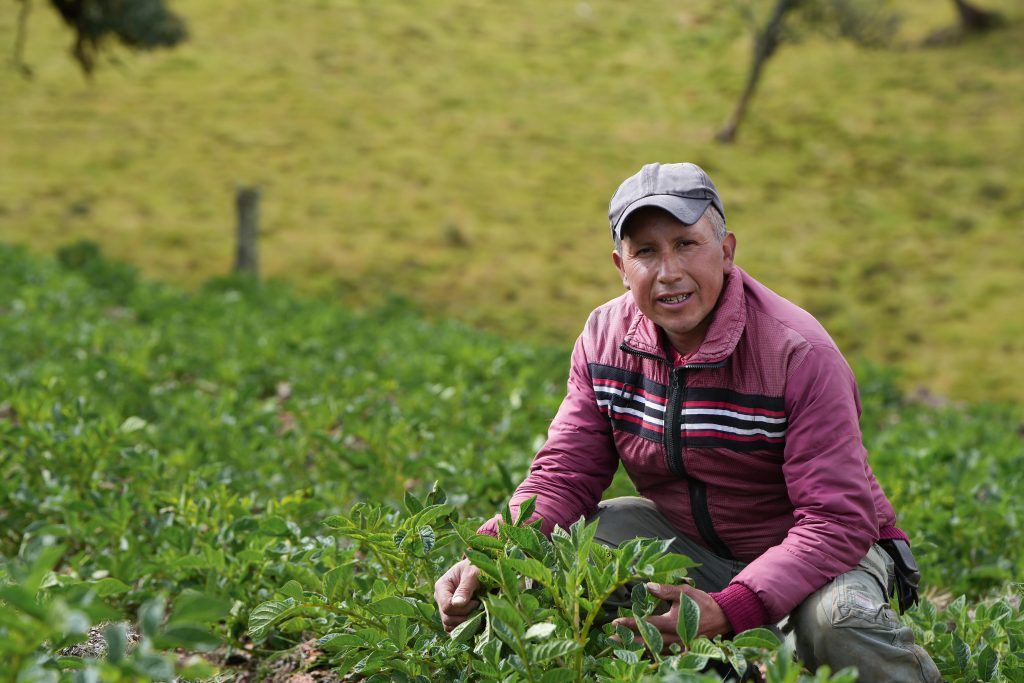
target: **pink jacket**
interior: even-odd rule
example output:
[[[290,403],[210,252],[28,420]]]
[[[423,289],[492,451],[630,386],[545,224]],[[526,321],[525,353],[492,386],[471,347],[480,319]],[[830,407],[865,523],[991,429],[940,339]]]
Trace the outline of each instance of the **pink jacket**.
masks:
[[[621,461],[641,496],[651,499],[676,529],[722,556],[750,562],[723,591],[713,594],[736,632],[779,621],[817,588],[855,566],[877,538],[906,538],[895,526],[895,512],[871,472],[859,428],[860,402],[853,374],[831,338],[812,316],[734,267],[726,282],[704,343],[684,361],[671,362],[659,328],[639,311],[628,292],[593,311],[573,350],[567,394],[525,479],[512,496],[512,507],[536,494],[536,512],[546,533],[592,513]],[[483,533],[496,533],[497,517],[480,528]]]

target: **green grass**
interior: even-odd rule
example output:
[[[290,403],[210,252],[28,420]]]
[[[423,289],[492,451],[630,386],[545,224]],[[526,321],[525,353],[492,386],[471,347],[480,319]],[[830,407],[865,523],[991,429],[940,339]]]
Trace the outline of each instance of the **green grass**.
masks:
[[[1011,0],[985,0],[1010,18],[1006,28],[954,46],[918,48],[920,37],[952,21],[952,2],[895,3],[909,18],[894,49],[867,51],[818,37],[782,49],[770,64],[737,145],[725,148],[711,141],[743,85],[750,37],[728,3],[526,1],[509,6],[473,1],[380,3],[316,0],[289,3],[180,0],[173,5],[189,22],[192,40],[172,52],[118,56],[87,84],[67,54],[70,35],[40,2],[31,16],[27,60],[36,72],[33,81],[0,69],[0,238],[45,251],[83,236],[155,276],[192,287],[230,268],[235,185],[255,183],[264,187],[262,259],[267,273],[354,305],[375,304],[399,294],[426,311],[508,335],[564,344],[575,336],[590,309],[619,291],[608,253],[605,205],[618,182],[649,160],[694,160],[709,169],[723,194],[731,227],[739,237],[738,261],[750,272],[820,317],[849,356],[903,367],[904,387],[924,386],[952,398],[1021,400],[1024,374],[1024,232],[1024,139],[1019,132],[1024,106],[1024,16]],[[14,7],[0,13],[0,44],[13,44]]]

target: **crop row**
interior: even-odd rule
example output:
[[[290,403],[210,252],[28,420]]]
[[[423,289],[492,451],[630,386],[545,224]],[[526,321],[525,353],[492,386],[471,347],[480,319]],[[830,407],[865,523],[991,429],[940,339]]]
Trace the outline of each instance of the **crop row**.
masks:
[[[457,675],[480,677],[600,676],[684,675],[686,667],[734,659],[777,671],[777,680],[797,680],[776,645],[751,637],[747,646],[709,643],[706,663],[676,654],[641,656],[652,644],[635,642],[614,653],[597,628],[592,643],[556,612],[550,586],[496,581],[488,629],[453,641],[442,632],[430,599],[431,580],[474,540],[467,529],[496,511],[524,472],[562,395],[567,351],[516,343],[447,322],[428,321],[400,301],[371,311],[350,311],[335,302],[293,296],[284,286],[231,278],[217,280],[190,294],[138,279],[131,268],[104,260],[92,245],[63,248],[55,262],[33,258],[18,248],[0,246],[0,469],[0,656],[10,680],[141,680],[212,676],[209,665],[179,653],[213,652],[221,667],[239,652],[258,663],[313,637],[319,638],[317,665],[387,677]],[[875,472],[895,502],[924,569],[927,591],[941,607],[959,593],[968,599],[938,609],[929,601],[909,615],[950,680],[1017,676],[1023,619],[1011,584],[1022,575],[1024,536],[1014,503],[1022,494],[1020,414],[1014,406],[931,406],[902,398],[885,369],[864,366],[859,373],[865,411],[863,425]],[[528,558],[520,537],[487,549],[502,568],[532,559],[558,576],[582,570],[545,548]],[[99,627],[106,656],[76,656],[72,647],[97,634]],[[586,561],[612,561],[587,544]],[[645,575],[627,560],[624,581]],[[619,477],[611,494],[627,493],[629,482]],[[520,653],[508,643],[531,632]],[[443,511],[424,522],[424,508]]]

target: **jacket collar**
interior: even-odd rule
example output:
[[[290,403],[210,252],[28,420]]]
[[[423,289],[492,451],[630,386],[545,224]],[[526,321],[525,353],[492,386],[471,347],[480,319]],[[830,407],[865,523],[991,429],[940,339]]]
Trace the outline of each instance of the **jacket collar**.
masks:
[[[698,349],[687,359],[687,365],[703,364],[720,365],[733,353],[745,328],[746,310],[742,270],[734,265],[724,284],[718,303],[712,313],[712,320],[705,338]],[[659,327],[637,309],[636,314],[621,344],[622,350],[655,356],[668,364],[664,336]]]

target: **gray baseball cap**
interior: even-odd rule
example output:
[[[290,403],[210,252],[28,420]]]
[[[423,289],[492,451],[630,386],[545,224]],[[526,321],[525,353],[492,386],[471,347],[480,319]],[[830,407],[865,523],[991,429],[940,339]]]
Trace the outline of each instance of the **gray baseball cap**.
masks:
[[[637,173],[624,181],[613,195],[609,207],[609,219],[613,238],[621,238],[622,227],[629,216],[640,207],[654,206],[667,211],[684,224],[689,225],[698,221],[709,205],[714,205],[724,219],[725,213],[721,200],[713,183],[704,170],[692,163],[675,163],[667,164],[651,163],[646,165]]]

